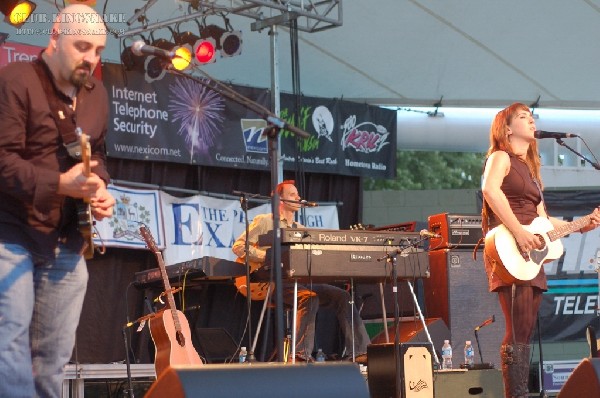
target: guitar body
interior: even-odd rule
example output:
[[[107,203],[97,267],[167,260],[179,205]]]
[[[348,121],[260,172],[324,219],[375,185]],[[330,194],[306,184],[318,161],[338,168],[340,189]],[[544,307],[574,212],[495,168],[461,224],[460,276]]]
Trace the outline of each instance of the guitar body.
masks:
[[[255,282],[250,284],[250,296],[251,300],[262,300],[266,299],[270,283],[268,282]],[[234,282],[236,287],[240,293],[246,297],[247,295],[247,281],[246,276],[239,276],[241,277],[236,277]],[[273,290],[271,288],[271,293]]]
[[[150,332],[156,348],[155,359],[156,378],[172,365],[202,365],[203,363],[199,355],[192,344],[190,328],[184,314],[178,310],[174,311],[175,315],[168,309],[159,312],[153,317],[149,321]],[[173,316],[177,316],[181,327],[181,336],[178,336],[178,332],[173,320]]]
[[[506,284],[519,283],[519,281],[530,281],[536,277],[544,263],[559,258],[563,252],[563,245],[559,239],[552,240],[549,234],[554,228],[550,221],[546,218],[538,217],[529,225],[522,226],[524,229],[536,235],[545,243],[541,249],[535,249],[527,252],[527,256],[524,257],[513,236],[510,232],[504,225],[500,225],[489,231],[485,238],[485,253],[494,260],[494,271]]]
[[[269,282],[250,282],[250,296],[251,300],[262,300],[266,299],[268,291],[270,284]],[[248,292],[247,291],[247,280],[246,276],[235,277],[234,283],[238,291],[239,292],[246,297]],[[263,265],[260,263],[250,261],[249,264],[251,274],[258,269]],[[241,264],[245,264],[245,260],[242,258],[237,258],[236,261]]]
[[[85,243],[85,247],[83,253],[85,260],[93,258],[94,254],[93,232],[92,231],[93,225],[94,223],[90,205],[84,201],[77,201],[78,225],[78,229],[82,236]]]

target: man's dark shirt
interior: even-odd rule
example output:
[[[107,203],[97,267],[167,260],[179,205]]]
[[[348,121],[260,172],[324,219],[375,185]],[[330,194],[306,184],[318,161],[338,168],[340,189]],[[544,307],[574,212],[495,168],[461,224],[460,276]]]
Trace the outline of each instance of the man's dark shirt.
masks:
[[[49,102],[39,77],[31,63],[15,62],[0,69],[0,241],[23,245],[36,255],[51,257],[60,239],[71,249],[81,251],[84,241],[77,229],[77,212],[74,200],[57,194],[60,173],[65,172],[77,162],[69,156],[51,113]],[[60,113],[65,117],[75,117],[76,123],[90,138],[93,160],[98,160],[100,165],[92,170],[107,182],[109,177],[105,167],[105,156],[104,139],[107,127],[108,101],[106,90],[98,80],[91,78],[89,84],[79,90],[77,96],[76,113],[70,109],[71,99],[60,92],[54,93],[65,110]],[[44,75],[51,82],[51,77]]]

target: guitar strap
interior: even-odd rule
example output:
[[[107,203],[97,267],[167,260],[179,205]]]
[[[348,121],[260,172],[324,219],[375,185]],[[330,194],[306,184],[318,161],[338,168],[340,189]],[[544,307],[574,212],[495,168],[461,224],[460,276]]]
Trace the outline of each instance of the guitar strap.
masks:
[[[56,86],[51,72],[49,68],[40,55],[32,64],[38,76],[47,98],[52,117],[61,136],[63,144],[72,158],[79,160],[81,159],[82,151],[76,132],[76,112],[68,105],[73,103],[73,100],[60,91]]]
[[[543,203],[544,209],[547,215],[548,215],[548,213],[546,205],[544,198],[543,192],[540,186],[539,182],[536,178],[532,177],[533,181],[535,184],[538,190],[540,195],[541,201]]]

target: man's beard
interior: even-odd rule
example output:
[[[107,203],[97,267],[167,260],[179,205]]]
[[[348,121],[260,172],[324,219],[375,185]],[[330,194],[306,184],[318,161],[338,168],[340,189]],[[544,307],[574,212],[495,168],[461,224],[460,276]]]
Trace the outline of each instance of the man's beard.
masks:
[[[77,66],[73,71],[70,76],[70,83],[79,88],[85,85],[92,73],[92,69],[89,63],[84,61],[84,62]],[[81,70],[84,69],[89,73],[85,73]]]

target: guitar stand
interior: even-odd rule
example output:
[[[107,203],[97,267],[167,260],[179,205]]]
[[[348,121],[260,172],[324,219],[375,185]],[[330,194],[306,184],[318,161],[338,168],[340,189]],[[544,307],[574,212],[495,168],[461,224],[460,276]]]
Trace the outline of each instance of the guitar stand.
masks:
[[[134,393],[132,383],[131,369],[131,365],[129,357],[130,350],[129,343],[127,336],[126,330],[132,326],[139,323],[140,325],[140,329],[144,327],[146,321],[152,318],[157,314],[152,313],[145,315],[132,322],[128,322],[123,326],[122,331],[124,341],[125,355],[127,378],[128,388],[123,393],[130,398],[134,398]]]
[[[165,304],[163,300],[161,299],[165,296],[170,293],[174,293],[173,294],[183,289],[180,287],[176,287],[178,288],[173,288],[168,291],[164,291],[159,294],[159,296],[155,299],[155,303],[157,301],[161,303],[161,304]]]

